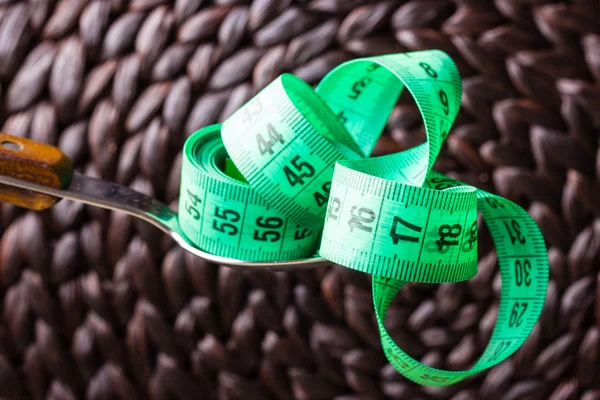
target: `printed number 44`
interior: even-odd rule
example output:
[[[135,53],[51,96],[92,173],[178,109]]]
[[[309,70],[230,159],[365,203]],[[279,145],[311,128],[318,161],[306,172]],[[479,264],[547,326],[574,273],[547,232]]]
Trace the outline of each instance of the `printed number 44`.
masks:
[[[282,135],[279,133],[271,123],[267,123],[268,140],[266,140],[260,132],[256,136],[257,145],[261,155],[268,153],[271,155],[274,154],[273,147],[277,142],[284,144],[285,142]]]

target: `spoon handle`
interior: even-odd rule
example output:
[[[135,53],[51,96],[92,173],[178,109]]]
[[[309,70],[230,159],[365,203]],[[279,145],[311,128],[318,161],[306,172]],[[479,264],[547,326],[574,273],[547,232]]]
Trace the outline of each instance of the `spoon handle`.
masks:
[[[0,175],[8,177],[49,188],[58,190],[67,188],[71,182],[73,174],[73,161],[57,148],[53,146],[0,132]],[[42,210],[52,206],[61,198],[8,185],[0,185],[0,200],[22,207],[33,210]]]

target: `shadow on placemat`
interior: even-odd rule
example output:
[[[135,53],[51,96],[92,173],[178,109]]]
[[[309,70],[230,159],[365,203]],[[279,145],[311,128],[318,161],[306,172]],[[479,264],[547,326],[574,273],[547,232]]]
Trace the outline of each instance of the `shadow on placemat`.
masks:
[[[313,85],[335,65],[356,57],[424,49],[440,49],[450,54],[459,67],[463,81],[462,110],[435,169],[514,200],[528,209],[542,230],[550,250],[551,278],[544,313],[529,339],[513,357],[486,372],[450,387],[424,388],[407,381],[388,364],[382,352],[373,315],[369,277],[337,266],[311,271],[287,273],[247,273],[194,261],[156,230],[125,215],[108,212],[66,201],[43,213],[26,212],[6,204],[1,205],[0,287],[3,305],[0,323],[0,397],[11,399],[350,399],[600,399],[599,381],[600,333],[600,297],[597,286],[600,257],[600,44],[599,3],[595,1],[445,0],[380,1],[342,0],[214,0],[6,1],[0,1],[0,77],[3,131],[60,146],[74,160],[79,171],[133,187],[177,206],[182,144],[191,131],[222,120],[282,72],[292,72]],[[500,283],[496,256],[484,229],[481,242],[479,274],[471,281],[453,285],[409,285],[392,306],[386,323],[398,343],[420,361],[441,368],[466,368],[481,354],[495,321]],[[410,98],[401,99],[375,152],[381,154],[405,149],[425,140],[419,114]]]

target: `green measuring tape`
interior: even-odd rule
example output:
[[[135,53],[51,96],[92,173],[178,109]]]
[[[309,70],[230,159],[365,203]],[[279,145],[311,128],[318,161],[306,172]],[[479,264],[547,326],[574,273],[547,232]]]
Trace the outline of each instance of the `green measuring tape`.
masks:
[[[460,76],[452,60],[442,51],[423,51],[351,60],[337,67],[324,77],[315,90],[294,75],[284,74],[275,80],[224,122],[203,128],[188,138],[184,148],[179,213],[180,225],[190,241],[201,249],[216,255],[254,261],[281,261],[319,255],[335,263],[373,275],[373,300],[384,352],[392,365],[407,378],[424,385],[449,385],[501,362],[517,350],[529,335],[541,312],[548,283],[548,260],[543,238],[535,222],[521,207],[506,199],[464,184],[433,171],[432,166],[459,110],[461,94]],[[423,365],[398,347],[384,328],[385,315],[394,297],[406,282],[460,282],[471,278],[477,274],[477,213],[479,209],[488,225],[497,249],[502,285],[497,322],[489,343],[479,360],[467,371],[446,371]],[[427,142],[399,153],[368,159],[403,88],[409,89],[421,112],[427,133]]]

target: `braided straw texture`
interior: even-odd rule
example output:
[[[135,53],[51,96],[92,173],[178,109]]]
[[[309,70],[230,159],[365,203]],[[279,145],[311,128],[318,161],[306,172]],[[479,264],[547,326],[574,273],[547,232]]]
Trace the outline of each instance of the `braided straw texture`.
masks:
[[[462,111],[434,169],[519,202],[537,220],[548,242],[552,277],[542,317],[528,340],[514,356],[492,369],[448,388],[417,387],[393,370],[382,353],[372,309],[369,276],[336,266],[299,273],[248,273],[204,263],[185,254],[157,230],[127,216],[63,200],[48,211],[33,213],[3,203],[0,208],[0,399],[217,399],[221,400],[286,399],[507,399],[600,399],[600,128],[600,3],[596,0],[560,2],[541,0],[422,0],[400,1],[328,0],[91,0],[0,0],[0,124],[5,132],[57,145],[73,158],[79,171],[130,186],[177,206],[182,143],[195,129],[224,119],[280,73],[289,71],[313,84],[338,63],[361,56],[435,48],[448,52],[459,67],[463,81]],[[485,226],[481,227],[479,274],[469,282],[450,285],[408,285],[391,307],[386,324],[401,347],[428,365],[451,369],[466,368],[482,352],[495,322],[500,284],[495,253]],[[418,112],[410,98],[400,99],[375,153],[382,154],[407,148],[425,140]]]

